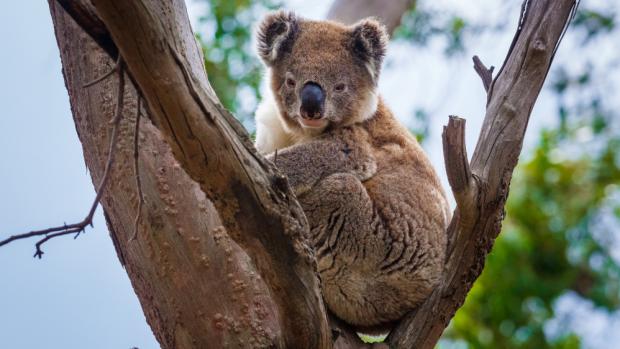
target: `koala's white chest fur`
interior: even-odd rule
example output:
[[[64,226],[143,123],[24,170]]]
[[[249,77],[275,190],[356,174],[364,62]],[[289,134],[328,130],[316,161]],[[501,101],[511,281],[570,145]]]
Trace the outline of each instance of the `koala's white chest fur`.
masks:
[[[258,151],[262,154],[270,154],[278,149],[282,149],[293,145],[303,143],[313,137],[310,135],[304,135],[297,132],[287,129],[286,125],[282,122],[277,105],[271,93],[268,93],[260,103],[255,113],[256,131],[256,136],[255,145]]]
[[[267,154],[279,149],[293,145],[292,135],[285,130],[283,125],[279,118],[277,106],[271,95],[261,101],[255,113],[256,131],[256,138],[255,145],[258,151],[263,154]]]
[[[260,102],[255,113],[256,131],[256,136],[255,145],[258,151],[262,154],[268,154],[273,152],[278,149],[282,149],[297,144],[305,143],[313,138],[317,132],[296,132],[288,128],[281,118],[280,111],[270,90]],[[351,119],[347,124],[361,122],[372,117],[376,113],[379,98],[376,91],[370,91],[359,101],[360,109],[359,117]]]

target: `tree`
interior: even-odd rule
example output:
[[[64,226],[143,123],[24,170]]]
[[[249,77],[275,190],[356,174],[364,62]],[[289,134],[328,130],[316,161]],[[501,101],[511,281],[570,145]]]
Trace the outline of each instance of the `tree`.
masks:
[[[616,184],[620,179],[618,149],[617,112],[608,96],[614,85],[613,72],[617,70],[612,62],[618,60],[618,54],[598,55],[597,51],[617,40],[614,15],[617,11],[617,3],[597,8],[581,6],[575,17],[571,32],[567,33],[568,44],[585,53],[578,61],[561,59],[552,71],[550,89],[557,99],[557,125],[544,130],[532,152],[523,157],[515,173],[515,185],[507,204],[507,214],[502,233],[488,259],[488,263],[462,308],[458,312],[444,337],[467,342],[470,348],[575,348],[592,346],[591,340],[579,338],[579,329],[570,322],[583,323],[590,319],[566,319],[556,304],[561,300],[591,304],[600,314],[615,311],[620,307],[620,292],[617,281],[620,277],[618,259],[613,256],[620,215]]]
[[[206,78],[199,52],[189,26],[183,3],[133,2],[95,0],[95,9],[87,2],[61,2],[69,16],[57,2],[50,2],[75,121],[87,162],[96,183],[102,183],[102,202],[115,246],[135,288],[149,322],[163,347],[198,347],[243,345],[289,347],[331,347],[326,314],[321,301],[312,255],[303,238],[308,223],[284,179],[272,165],[256,154],[240,124],[221,107]],[[482,136],[469,167],[463,144],[464,121],[453,117],[446,129],[444,141],[451,185],[457,199],[458,209],[449,231],[450,251],[443,284],[420,309],[403,321],[390,338],[390,344],[401,347],[432,347],[480,272],[486,254],[499,230],[511,175],[518,157],[529,114],[549,68],[560,37],[575,6],[575,1],[530,1],[507,58],[495,81],[481,63],[476,64],[490,95]],[[113,68],[117,76],[85,88],[84,84]],[[337,338],[336,345],[344,345],[344,335]],[[104,49],[100,50],[84,31]],[[110,60],[120,57],[114,66]],[[115,122],[110,130],[111,114]]]

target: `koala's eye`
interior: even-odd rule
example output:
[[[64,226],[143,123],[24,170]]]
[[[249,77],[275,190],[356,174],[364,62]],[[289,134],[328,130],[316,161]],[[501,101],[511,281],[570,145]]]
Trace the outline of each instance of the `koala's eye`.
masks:
[[[334,86],[334,91],[337,92],[342,92],[346,89],[346,85],[343,83],[339,83]]]
[[[286,78],[285,82],[286,86],[290,88],[294,88],[296,84],[295,80],[291,79],[293,78],[287,77],[289,78]]]

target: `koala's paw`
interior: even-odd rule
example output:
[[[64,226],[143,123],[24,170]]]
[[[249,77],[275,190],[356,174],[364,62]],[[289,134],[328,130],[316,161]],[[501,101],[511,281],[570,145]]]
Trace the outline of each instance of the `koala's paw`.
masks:
[[[370,179],[376,174],[377,170],[377,165],[373,158],[366,159],[367,160],[355,165],[353,171],[360,181],[365,181]]]
[[[312,189],[312,186],[298,182],[289,178],[288,182],[290,187],[292,191],[295,195],[297,197],[299,197],[303,195]]]

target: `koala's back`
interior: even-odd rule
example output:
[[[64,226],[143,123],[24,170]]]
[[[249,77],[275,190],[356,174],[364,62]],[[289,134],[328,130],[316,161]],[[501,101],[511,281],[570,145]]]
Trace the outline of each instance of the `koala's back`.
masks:
[[[325,178],[309,192],[299,197],[311,226],[311,238],[315,248],[326,302],[331,310],[339,317],[352,324],[360,326],[372,326],[397,320],[427,297],[441,277],[444,263],[446,237],[445,233],[450,214],[446,198],[439,181],[429,161],[417,142],[393,117],[384,104],[380,103],[375,117],[362,123],[330,132],[325,137],[337,138],[339,142],[361,148],[375,159],[376,170],[369,180],[361,181],[351,174],[343,173],[333,174]]]

